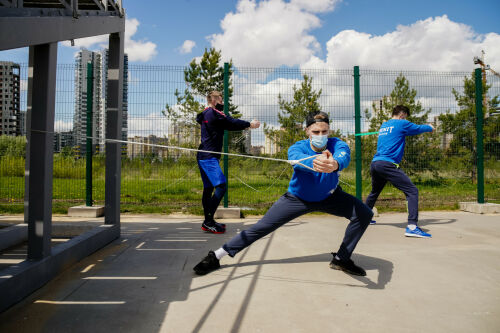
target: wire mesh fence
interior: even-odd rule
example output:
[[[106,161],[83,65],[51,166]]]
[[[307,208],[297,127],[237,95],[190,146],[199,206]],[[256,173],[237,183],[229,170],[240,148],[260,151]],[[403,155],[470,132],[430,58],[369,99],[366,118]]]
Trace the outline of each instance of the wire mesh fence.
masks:
[[[473,72],[431,72],[362,70],[360,74],[361,132],[376,132],[382,122],[388,119],[393,107],[398,104],[410,106],[410,120],[418,124],[431,123],[437,129],[433,132],[407,138],[405,154],[401,166],[420,190],[420,203],[423,208],[456,208],[459,201],[475,201],[477,188],[475,94]],[[162,145],[197,149],[200,140],[199,126],[192,117],[206,105],[205,97],[194,93],[192,84],[187,81],[186,67],[130,65],[126,67],[127,77],[124,102],[126,110],[124,136],[130,142],[122,147],[122,172],[121,195],[122,211],[167,213],[175,211],[202,212],[201,205],[202,184],[194,152],[157,147]],[[351,148],[351,165],[341,173],[341,187],[354,195],[356,186],[362,186],[363,198],[371,191],[369,166],[376,149],[377,135],[361,136],[363,185],[355,183],[355,148],[354,79],[352,70],[269,68],[234,68],[230,79],[232,114],[245,120],[259,119],[263,125],[258,129],[229,133],[229,153],[286,159],[287,148],[295,141],[306,138],[303,129],[303,114],[312,107],[330,114],[332,135],[341,137]],[[85,157],[77,129],[83,126],[78,114],[84,112],[87,96],[82,86],[87,78],[81,75],[82,65],[57,65],[56,112],[54,142],[53,204],[55,212],[65,212],[67,207],[85,202]],[[264,212],[286,189],[293,170],[287,163],[230,156],[228,164],[229,204],[258,213]],[[500,77],[486,74],[486,92],[484,102],[484,148],[485,200],[500,203],[500,116],[497,112],[500,92]],[[2,209],[8,211],[22,211],[24,188],[25,140],[1,135],[0,140],[0,194]],[[104,141],[95,139],[93,143],[92,197],[96,204],[104,203]],[[102,75],[95,75],[93,103],[94,126],[101,129],[105,123],[105,80]],[[380,196],[377,207],[388,209],[405,209],[404,195],[389,185]],[[21,66],[21,110],[27,110],[27,65]],[[104,131],[94,133],[104,140]],[[153,147],[141,143],[159,145]]]

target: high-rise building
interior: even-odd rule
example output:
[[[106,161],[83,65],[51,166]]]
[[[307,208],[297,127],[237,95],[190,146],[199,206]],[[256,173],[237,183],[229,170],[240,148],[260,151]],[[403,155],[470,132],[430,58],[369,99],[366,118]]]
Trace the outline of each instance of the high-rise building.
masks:
[[[21,110],[19,114],[19,119],[18,124],[20,131],[20,135],[22,136],[26,136],[27,130],[27,111],[25,111]]]
[[[21,130],[19,121],[20,119],[20,65],[12,62],[8,62],[0,61],[0,135],[12,135],[14,136],[21,135]]]
[[[72,131],[68,131],[66,132],[58,132],[54,133],[54,152],[59,153],[63,150],[64,147],[73,147],[74,145],[74,136]]]
[[[94,52],[83,49],[78,53],[76,61],[75,80],[75,109],[73,130],[75,138],[74,143],[82,156],[86,152],[87,110],[87,64],[90,63],[93,70],[93,77],[92,84],[93,88],[92,111],[92,137],[100,139],[93,140],[93,152],[103,152],[105,147],[106,125],[107,76],[108,70],[108,49],[101,52]],[[128,125],[128,56],[124,54],[123,104],[122,105],[122,132],[121,139],[127,141]],[[127,144],[122,144],[122,150],[125,155],[127,148]]]
[[[102,58],[100,53],[90,51],[83,49],[78,54],[76,59],[75,78],[75,107],[73,131],[74,135],[74,144],[81,155],[85,155],[86,151],[87,121],[87,95],[88,91],[87,77],[88,69],[87,65],[91,63],[94,78],[92,86],[93,88],[92,111],[92,137],[102,137],[103,118],[102,87],[101,73],[102,67]],[[93,145],[92,149],[95,153],[98,142],[93,141]]]

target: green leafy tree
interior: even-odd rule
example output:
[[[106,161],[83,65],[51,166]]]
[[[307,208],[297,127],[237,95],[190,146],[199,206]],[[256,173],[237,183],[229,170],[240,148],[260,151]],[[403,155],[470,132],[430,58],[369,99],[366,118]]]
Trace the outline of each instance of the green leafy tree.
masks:
[[[474,73],[469,77],[464,77],[462,93],[454,89],[452,91],[459,108],[459,112],[453,113],[448,109],[447,113],[439,116],[441,130],[450,137],[449,146],[446,150],[446,156],[451,160],[453,165],[461,166],[463,170],[467,170],[473,183],[476,177],[476,112],[475,100],[476,96]],[[499,149],[500,143],[500,116],[489,116],[495,109],[499,102],[499,95],[489,99],[483,109],[485,117],[483,128],[485,155],[485,159],[500,159],[500,153]],[[483,90],[486,95],[491,87],[490,85],[486,85]]]
[[[184,136],[195,134],[195,142],[191,145],[198,146],[200,135],[200,130],[196,120],[197,114],[203,111],[205,107],[205,98],[210,92],[216,90],[224,93],[224,68],[221,62],[221,52],[214,49],[215,48],[205,49],[203,56],[199,60],[193,59],[184,71],[184,79],[187,87],[182,94],[177,88],[174,94],[176,98],[176,105],[172,106],[167,104],[165,110],[161,111],[173,124],[179,128],[179,132]],[[231,103],[233,93],[232,80],[232,61],[229,62],[229,85],[228,89],[229,113],[232,117],[237,118],[242,117],[235,105]],[[241,140],[242,131],[230,132],[229,137],[232,148],[242,151],[244,145]]]
[[[305,74],[300,87],[293,85],[293,99],[290,101],[285,100],[281,95],[278,95],[278,103],[280,111],[278,114],[278,121],[280,128],[276,129],[264,124],[264,132],[267,137],[281,148],[277,155],[286,157],[288,148],[297,141],[305,139],[306,137],[305,129],[303,125],[305,119],[308,113],[312,111],[321,111],[319,99],[323,90],[315,91],[312,86],[312,78]],[[330,136],[340,136],[340,130],[332,132]]]
[[[389,96],[382,97],[380,106],[377,102],[372,104],[373,113],[370,113],[367,108],[364,113],[369,121],[369,131],[378,131],[383,122],[387,121],[392,118],[392,111],[395,106],[399,105],[403,105],[409,108],[410,112],[409,121],[418,124],[423,124],[427,123],[431,109],[424,110],[420,102],[416,100],[417,90],[410,88],[409,82],[402,73],[395,80],[394,87]],[[427,134],[407,137],[406,142],[405,153],[402,162],[407,173],[411,175],[414,175],[424,171],[430,171],[436,178],[438,175],[434,164],[439,158],[439,141],[437,135]],[[369,136],[363,138],[363,159],[368,165],[376,151],[377,143],[377,136]],[[369,170],[367,165],[364,169]]]

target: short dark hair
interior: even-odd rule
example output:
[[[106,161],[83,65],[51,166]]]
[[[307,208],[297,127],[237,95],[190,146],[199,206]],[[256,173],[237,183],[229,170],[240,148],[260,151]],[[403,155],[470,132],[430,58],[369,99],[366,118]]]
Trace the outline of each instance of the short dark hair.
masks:
[[[393,109],[392,114],[392,116],[397,116],[401,114],[401,113],[405,113],[409,118],[410,114],[410,111],[408,107],[402,105],[398,105]]]
[[[306,127],[308,127],[313,124],[319,122],[324,122],[328,124],[329,124],[329,117],[327,113],[320,111],[311,111],[306,117]]]

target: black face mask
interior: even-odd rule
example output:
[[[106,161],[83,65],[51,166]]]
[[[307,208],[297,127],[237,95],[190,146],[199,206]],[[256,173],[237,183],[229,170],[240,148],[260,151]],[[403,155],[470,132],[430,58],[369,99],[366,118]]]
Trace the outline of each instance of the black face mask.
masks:
[[[224,111],[224,105],[219,103],[218,102],[215,106],[215,109],[222,112]]]

